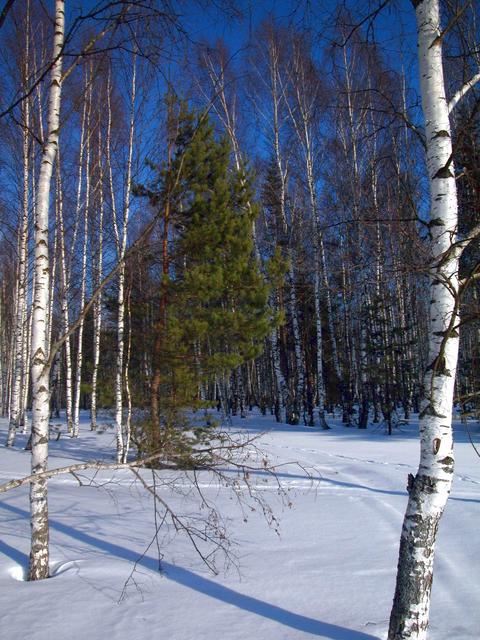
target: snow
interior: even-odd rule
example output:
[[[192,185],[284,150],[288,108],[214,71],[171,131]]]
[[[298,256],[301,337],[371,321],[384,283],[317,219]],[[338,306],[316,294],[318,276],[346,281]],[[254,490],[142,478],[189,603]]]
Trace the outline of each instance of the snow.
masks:
[[[233,427],[260,434],[260,447],[279,465],[279,479],[293,506],[283,504],[270,479],[258,472],[252,481],[271,504],[280,522],[280,535],[266,525],[259,513],[250,513],[246,522],[230,492],[203,476],[200,484],[207,499],[215,502],[229,524],[230,533],[237,543],[238,568],[212,575],[185,538],[161,531],[162,572],[158,568],[152,500],[129,471],[104,473],[96,476],[102,486],[81,486],[68,474],[50,480],[51,556],[51,580],[31,583],[24,580],[29,550],[28,487],[22,487],[0,495],[0,636],[6,640],[98,640],[150,640],[155,637],[176,640],[248,639],[283,640],[314,638],[333,640],[369,640],[385,638],[393,593],[400,531],[407,498],[407,474],[415,472],[418,461],[417,421],[397,429],[391,438],[372,426],[366,431],[345,427],[329,416],[332,431],[276,425],[270,417],[254,415],[235,422]],[[429,636],[431,640],[465,640],[478,637],[480,623],[479,593],[480,543],[477,533],[480,507],[480,461],[459,423],[455,429],[456,472],[453,490],[439,531]],[[115,443],[113,429],[90,433],[87,415],[83,415],[79,440],[63,437],[50,443],[50,468],[91,459],[114,459]],[[30,457],[23,449],[27,436],[18,436],[14,449],[4,448],[8,423],[0,422],[0,483],[29,473]],[[164,487],[161,495],[180,511],[199,510],[185,477],[178,480],[177,491]],[[479,426],[472,421],[470,429],[478,440]]]

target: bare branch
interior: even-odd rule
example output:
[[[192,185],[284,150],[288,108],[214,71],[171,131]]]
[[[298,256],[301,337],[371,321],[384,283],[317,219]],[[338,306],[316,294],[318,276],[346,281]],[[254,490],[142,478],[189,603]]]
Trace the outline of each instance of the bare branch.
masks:
[[[7,0],[0,14],[0,28],[2,27],[9,11],[13,5],[15,1],[16,0]]]
[[[437,45],[442,43],[444,39],[447,34],[456,24],[469,6],[471,2],[466,2],[463,6],[456,10],[455,14],[442,32],[435,38],[430,46],[430,48]]]
[[[155,462],[155,468],[166,470],[180,470],[185,463],[185,457],[182,453],[172,452],[167,449],[163,449],[149,456],[124,463],[109,463],[97,460],[89,461],[52,469],[38,474],[32,474],[23,478],[15,479],[0,485],[0,493],[22,486],[41,479],[46,479],[67,473],[73,474],[79,471],[91,469],[97,471],[107,471],[138,468]],[[235,468],[245,471],[252,471],[258,467],[247,465],[245,461],[238,462],[233,459],[233,454],[238,451],[245,452],[262,434],[236,440],[231,435],[224,432],[218,432],[216,436],[219,444],[195,449],[192,454],[192,461],[196,463],[197,468],[211,470],[221,464],[231,464]],[[262,469],[270,473],[275,477],[275,468],[263,465]]]
[[[100,32],[92,37],[83,49],[77,55],[75,60],[72,64],[64,73],[62,77],[62,82],[69,76],[79,63],[83,57],[93,53],[93,46],[108,33],[115,30],[125,21],[127,13],[135,3],[113,2],[109,6],[119,4],[123,7],[118,15],[110,18],[112,21]],[[27,91],[22,94],[0,113],[0,119],[10,113],[20,104],[31,95],[38,85],[46,78],[52,67],[60,57],[65,57],[66,53],[65,49],[72,35],[80,22],[89,18],[94,17],[94,14],[86,14],[88,15],[78,17],[74,20],[73,24],[65,38],[64,44],[61,50],[56,57],[52,59],[39,76],[32,84]],[[10,0],[6,4],[0,15],[0,29],[7,12],[14,0]]]
[[[453,112],[452,111],[458,103],[476,83],[480,81],[480,72],[478,72],[458,90],[452,98],[449,103],[448,108],[449,113]]]
[[[345,37],[343,42],[333,42],[334,46],[344,47],[349,41],[355,33],[357,31],[367,22],[371,25],[371,24],[375,19],[389,3],[390,0],[384,0],[376,9],[371,12],[364,18],[356,23]]]
[[[141,467],[154,461],[156,461],[158,468],[171,470],[178,469],[178,465],[170,463],[161,463],[157,461],[165,454],[161,452],[143,459],[139,459],[126,463],[107,463],[100,461],[91,461],[52,469],[42,473],[34,474],[18,479],[14,479],[4,484],[0,485],[0,494],[13,489],[43,479],[48,479],[62,474],[69,473],[75,476],[76,472],[84,470],[107,471],[126,469],[130,469],[136,467]]]

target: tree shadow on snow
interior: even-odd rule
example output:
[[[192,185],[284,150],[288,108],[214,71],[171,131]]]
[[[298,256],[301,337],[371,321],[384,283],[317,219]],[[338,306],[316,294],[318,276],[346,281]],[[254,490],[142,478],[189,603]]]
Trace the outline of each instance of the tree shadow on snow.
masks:
[[[22,569],[25,576],[28,569],[29,558],[28,555],[7,544],[5,541],[0,540],[0,553],[1,553],[15,561]],[[5,505],[0,505],[2,507]]]
[[[245,595],[199,575],[187,569],[167,563],[162,561],[162,567],[167,578],[183,586],[225,603],[299,631],[326,638],[330,640],[379,640],[376,636],[310,618],[250,596]],[[140,554],[132,550],[75,529],[51,518],[50,526],[57,531],[81,542],[96,548],[108,554],[129,562],[137,564],[158,573],[158,559],[147,556],[139,557]],[[0,551],[22,566],[25,573],[29,558],[23,553],[0,541]],[[29,514],[24,510],[6,503],[0,503],[0,508],[15,514],[28,518]]]
[[[310,482],[313,490],[320,490],[324,484],[348,489],[352,489],[381,494],[406,497],[408,496],[407,490],[384,489],[363,484],[339,480],[322,475],[312,476],[278,471],[273,474],[267,471],[261,470],[249,470],[249,475],[265,477],[267,479],[272,479],[275,477],[280,481],[283,479],[290,481],[302,480]],[[480,500],[473,498],[469,498],[450,496],[449,501],[457,502],[476,503],[480,503]],[[232,475],[237,474],[236,470],[230,470],[226,468],[221,468],[218,470],[227,473],[231,471]],[[292,485],[292,489],[303,488]]]

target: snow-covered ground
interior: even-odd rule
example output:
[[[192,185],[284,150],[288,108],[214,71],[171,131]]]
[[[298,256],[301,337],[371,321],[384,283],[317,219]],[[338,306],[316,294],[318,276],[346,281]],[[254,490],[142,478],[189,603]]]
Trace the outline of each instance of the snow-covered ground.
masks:
[[[297,461],[301,464],[280,467],[279,478],[293,505],[285,506],[263,473],[252,474],[252,482],[271,503],[280,521],[280,536],[267,526],[259,513],[242,514],[230,492],[202,479],[204,498],[215,502],[229,521],[231,534],[236,541],[240,569],[212,576],[185,539],[160,535],[163,571],[159,573],[157,545],[151,544],[155,530],[152,500],[128,471],[100,475],[103,486],[80,486],[71,475],[60,476],[50,481],[51,553],[52,579],[31,584],[23,580],[29,549],[28,488],[22,487],[0,495],[0,637],[4,640],[148,640],[157,639],[180,640],[286,640],[318,637],[333,640],[371,640],[385,637],[393,592],[400,530],[407,497],[407,474],[416,470],[418,451],[415,421],[388,438],[381,429],[361,432],[332,421],[332,431],[274,425],[270,418],[256,415],[238,422],[234,426],[261,433],[260,445],[276,464]],[[480,461],[460,424],[456,426],[456,473],[453,491],[439,532],[430,629],[430,640],[466,640],[480,637],[480,543],[478,532],[480,509]],[[115,444],[112,430],[91,434],[86,415],[78,441],[63,437],[51,442],[50,467],[91,459],[112,458]],[[19,436],[15,448],[5,449],[6,422],[0,423],[0,483],[29,473],[29,454],[23,450],[26,436]],[[165,486],[161,495],[181,512],[200,508],[184,488],[184,498]],[[470,427],[478,442],[479,428],[473,422]]]

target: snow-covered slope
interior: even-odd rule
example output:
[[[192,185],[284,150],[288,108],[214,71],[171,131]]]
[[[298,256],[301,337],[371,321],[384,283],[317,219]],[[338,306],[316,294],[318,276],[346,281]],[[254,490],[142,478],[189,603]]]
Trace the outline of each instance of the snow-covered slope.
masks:
[[[5,640],[103,640],[150,640],[154,638],[174,640],[248,640],[286,640],[318,637],[333,640],[368,640],[385,637],[393,592],[400,530],[405,506],[407,474],[416,470],[418,451],[415,421],[388,438],[381,429],[364,432],[346,428],[333,419],[331,432],[301,427],[275,426],[271,419],[257,415],[236,423],[235,427],[263,434],[259,444],[276,464],[300,462],[279,467],[279,479],[293,505],[281,501],[271,481],[260,472],[252,475],[252,484],[268,499],[280,521],[280,537],[257,512],[242,513],[230,492],[208,477],[200,481],[205,500],[215,502],[228,521],[240,568],[211,575],[186,539],[161,530],[162,573],[159,568],[152,500],[128,471],[99,475],[100,486],[79,486],[72,476],[60,476],[50,481],[51,553],[52,579],[32,584],[23,580],[29,549],[28,489],[24,487],[0,495],[0,637]],[[480,511],[480,462],[460,424],[456,429],[457,468],[453,492],[440,528],[429,637],[433,640],[466,640],[480,637],[480,542],[477,534]],[[75,461],[113,457],[115,443],[112,432],[90,433],[86,418],[78,440],[64,438],[51,442],[50,467],[62,466]],[[14,449],[5,449],[6,423],[0,423],[0,482],[29,474],[29,460],[21,435]],[[164,486],[161,495],[182,513],[199,511],[198,493],[188,491],[188,480],[181,478],[175,488]],[[472,423],[475,437],[479,428]]]

